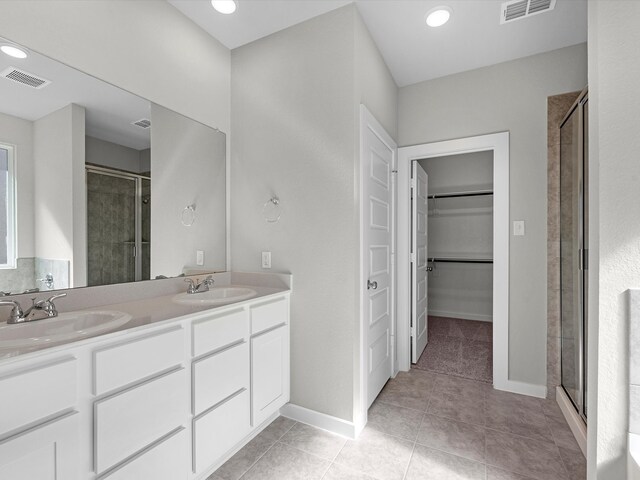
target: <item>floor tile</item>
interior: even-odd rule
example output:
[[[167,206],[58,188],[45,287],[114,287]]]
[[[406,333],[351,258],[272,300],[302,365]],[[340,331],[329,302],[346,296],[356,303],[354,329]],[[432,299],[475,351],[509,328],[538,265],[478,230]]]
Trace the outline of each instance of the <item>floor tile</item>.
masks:
[[[428,405],[428,401],[434,389],[437,377],[435,373],[412,369],[408,372],[400,372],[395,378],[390,380],[379,395],[378,401],[393,405],[425,411]]]
[[[265,435],[263,431],[253,439],[218,469],[215,473],[218,477],[224,480],[238,480],[244,473],[248,471],[251,467],[275,442],[270,435]]]
[[[346,439],[330,433],[301,423],[296,423],[279,441],[303,451],[331,461],[336,457],[346,442]]]
[[[383,434],[370,428],[366,427],[357,440],[348,440],[336,459],[335,463],[369,475],[379,480],[402,480],[413,450],[413,443],[399,438]]]
[[[348,468],[339,464],[333,463],[325,475],[322,480],[375,480],[374,477],[369,476],[365,474]]]
[[[581,450],[569,426],[564,418],[560,419],[553,417],[547,417],[547,421],[554,440],[557,446],[578,452],[582,455]]]
[[[553,437],[546,417],[543,412],[539,399],[505,392],[493,392],[487,395],[486,404],[486,427],[505,432],[545,441],[553,441]]]
[[[486,480],[536,480],[531,477],[529,477],[510,472],[491,466],[487,466],[487,476]]]
[[[544,399],[540,402],[543,408],[543,411],[547,417],[551,417],[564,420],[564,416],[562,412],[555,399]]]
[[[276,443],[242,478],[242,480],[320,480],[330,466],[330,462],[328,461],[281,443]]]
[[[440,393],[463,396],[473,396],[477,398],[484,398],[485,394],[493,389],[485,383],[449,375],[439,375],[436,384],[434,393]]]
[[[367,426],[386,434],[400,437],[409,440],[414,441],[417,435],[420,424],[424,413],[421,411],[400,407],[376,401],[371,407],[368,412],[368,421]]]
[[[485,466],[484,464],[429,448],[416,444],[406,476],[406,480],[485,480]]]
[[[447,419],[431,415],[425,415],[418,433],[417,442],[422,445],[467,458],[473,460],[484,461],[485,457],[485,428],[465,423],[452,421]]]
[[[555,443],[536,440],[494,431],[486,430],[486,458],[487,464],[499,467],[503,469],[541,480],[565,480],[569,478]]]
[[[570,480],[586,480],[586,460],[581,451],[576,452],[575,450],[567,449],[560,447],[559,449],[561,457],[568,472]]]
[[[444,417],[453,420],[484,426],[485,423],[486,409],[484,400],[481,395],[475,394],[451,394],[439,392],[431,396],[427,412],[429,414]]]
[[[282,416],[276,418],[272,423],[261,432],[261,435],[273,440],[274,442],[278,440],[292,428],[296,423],[295,421]]]

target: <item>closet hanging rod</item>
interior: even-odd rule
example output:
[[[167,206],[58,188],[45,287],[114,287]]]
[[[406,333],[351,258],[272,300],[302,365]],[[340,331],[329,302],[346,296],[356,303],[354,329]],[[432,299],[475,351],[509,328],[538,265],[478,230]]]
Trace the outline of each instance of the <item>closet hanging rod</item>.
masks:
[[[483,191],[458,192],[445,193],[427,195],[429,199],[446,198],[462,197],[485,196],[493,195],[493,191],[489,190]]]
[[[453,258],[433,257],[428,258],[428,263],[471,263],[490,264],[494,263],[492,259],[483,259],[461,258]]]

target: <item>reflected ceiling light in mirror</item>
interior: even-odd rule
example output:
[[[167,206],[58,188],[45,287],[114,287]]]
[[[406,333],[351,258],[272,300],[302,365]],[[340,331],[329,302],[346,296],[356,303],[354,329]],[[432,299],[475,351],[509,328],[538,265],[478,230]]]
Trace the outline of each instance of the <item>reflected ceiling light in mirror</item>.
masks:
[[[211,0],[211,3],[214,9],[220,13],[225,14],[231,14],[235,12],[237,8],[237,4],[235,0]]]
[[[26,50],[13,45],[7,44],[0,45],[0,50],[7,55],[14,58],[23,59],[27,58],[28,54]]]
[[[426,16],[426,22],[428,26],[433,27],[439,27],[443,25],[448,22],[451,16],[452,11],[449,7],[445,6],[440,6],[430,10]]]

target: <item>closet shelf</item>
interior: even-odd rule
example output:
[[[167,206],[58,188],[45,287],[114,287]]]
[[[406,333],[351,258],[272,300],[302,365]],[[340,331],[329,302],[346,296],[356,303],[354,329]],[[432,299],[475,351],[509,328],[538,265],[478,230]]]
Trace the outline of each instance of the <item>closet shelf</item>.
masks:
[[[468,263],[489,264],[493,264],[493,259],[471,258],[442,257],[428,257],[428,263]]]
[[[482,196],[488,196],[493,195],[493,190],[476,190],[478,191],[456,192],[450,192],[446,193],[432,194],[428,195],[428,199],[451,198],[465,197]]]

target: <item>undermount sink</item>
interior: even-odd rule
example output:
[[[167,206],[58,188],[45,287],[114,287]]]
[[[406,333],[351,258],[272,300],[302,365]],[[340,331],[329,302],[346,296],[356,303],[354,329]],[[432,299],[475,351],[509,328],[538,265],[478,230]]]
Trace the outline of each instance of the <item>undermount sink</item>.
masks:
[[[13,348],[33,346],[49,343],[53,344],[71,340],[75,340],[108,332],[116,329],[131,320],[131,315],[122,312],[105,310],[106,311],[91,311],[71,312],[59,314],[57,317],[15,324],[1,324],[0,329],[0,348]]]
[[[185,305],[202,305],[200,306],[213,305],[244,300],[256,296],[256,291],[252,289],[244,287],[214,287],[207,291],[193,294],[183,293],[175,295],[172,299],[173,302]]]

